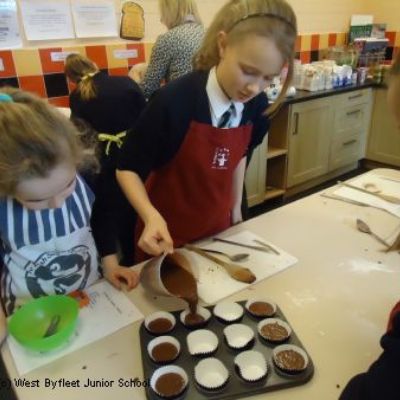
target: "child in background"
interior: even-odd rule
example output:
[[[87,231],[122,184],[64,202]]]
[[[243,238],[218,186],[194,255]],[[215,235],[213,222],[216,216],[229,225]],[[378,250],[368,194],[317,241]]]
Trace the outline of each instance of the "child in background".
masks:
[[[130,202],[137,211],[145,226],[138,226],[139,247],[147,254],[156,255],[173,251],[173,246],[178,247],[188,242],[215,234],[242,220],[241,210],[242,194],[247,155],[262,141],[268,130],[268,117],[278,106],[285,93],[293,73],[294,46],[297,33],[296,16],[285,0],[230,0],[217,14],[209,28],[194,63],[195,71],[168,84],[155,96],[130,132],[121,152],[117,173],[117,178]],[[264,90],[275,76],[279,75],[284,66],[288,66],[288,78],[276,103],[267,110],[268,102]]]
[[[77,173],[77,166],[84,161],[82,149],[78,141],[78,134],[72,123],[62,114],[46,102],[33,95],[16,89],[2,88],[0,95],[0,244],[2,263],[0,270],[1,282],[0,333],[0,341],[4,338],[6,331],[5,314],[12,314],[19,306],[33,298],[53,294],[66,294],[76,290],[82,290],[89,286],[100,277],[97,251],[90,230],[89,221],[93,199],[93,194],[82,179]],[[129,289],[137,285],[138,278],[136,273],[128,269],[119,267],[109,269],[105,266],[103,271],[106,278],[116,287],[121,287],[120,279],[125,280]]]
[[[339,400],[398,400],[400,396],[400,300],[391,311],[388,324],[387,331],[382,337],[380,341],[383,352],[377,360],[372,364],[367,372],[357,375],[350,380],[341,395]],[[393,115],[400,130],[400,52],[392,65],[388,91],[388,105]]]
[[[115,266],[132,266],[134,262],[134,231],[136,215],[120,188],[116,180],[115,174],[117,154],[126,134],[126,130],[131,128],[146,105],[145,99],[138,85],[127,76],[110,76],[100,71],[90,59],[79,54],[71,54],[66,58],[65,69],[66,76],[78,86],[70,95],[71,118],[74,120],[78,118],[89,124],[91,128],[97,131],[100,147],[100,159],[101,169],[99,174],[95,179],[94,189],[95,195],[91,224],[96,245],[104,265]],[[119,250],[120,259],[116,256]]]

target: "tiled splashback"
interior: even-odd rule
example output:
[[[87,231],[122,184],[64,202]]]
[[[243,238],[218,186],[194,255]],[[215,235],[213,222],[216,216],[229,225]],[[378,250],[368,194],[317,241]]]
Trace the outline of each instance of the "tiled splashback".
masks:
[[[86,55],[96,63],[100,69],[106,71],[111,75],[127,75],[129,68],[134,64],[148,61],[153,43],[133,43],[125,44],[120,44],[66,47],[35,49],[26,49],[7,51],[0,51],[0,56],[4,65],[4,70],[0,72],[0,86],[9,85],[37,93],[41,96],[49,99],[52,104],[67,107],[70,88],[63,72],[64,61],[51,61],[51,52],[71,51],[78,52]],[[321,59],[320,52],[332,46],[345,44],[347,40],[347,33],[330,33],[326,34],[299,35],[296,42],[296,56],[304,63]],[[389,45],[386,54],[386,59],[389,63],[400,48],[400,32],[387,32],[386,36],[389,40]],[[115,56],[115,50],[137,50],[137,58],[122,59]]]

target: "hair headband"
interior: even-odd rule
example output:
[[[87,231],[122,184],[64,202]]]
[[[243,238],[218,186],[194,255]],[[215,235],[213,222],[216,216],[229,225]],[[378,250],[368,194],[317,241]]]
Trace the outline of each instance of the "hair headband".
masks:
[[[0,93],[0,102],[8,103],[9,102],[13,102],[13,100],[11,96],[5,93]]]
[[[290,27],[293,31],[297,32],[297,30],[294,25],[285,18],[281,16],[274,14],[270,13],[266,13],[260,12],[261,13],[248,14],[238,20],[230,27],[229,31],[230,31],[237,25],[241,22],[251,18],[262,17],[268,17],[277,19],[283,22]]]

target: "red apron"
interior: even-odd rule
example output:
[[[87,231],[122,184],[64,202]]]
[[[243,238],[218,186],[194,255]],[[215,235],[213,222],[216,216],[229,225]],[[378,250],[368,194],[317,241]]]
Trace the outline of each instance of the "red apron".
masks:
[[[151,173],[146,181],[145,186],[151,202],[164,218],[174,242],[174,247],[179,247],[189,242],[215,234],[228,228],[231,224],[231,212],[233,205],[233,176],[235,169],[247,150],[250,140],[252,125],[244,125],[236,128],[220,129],[207,124],[192,121],[182,144],[176,155],[164,166]],[[143,230],[143,221],[138,221],[136,232],[136,245]],[[135,256],[138,262],[148,257],[136,246]]]

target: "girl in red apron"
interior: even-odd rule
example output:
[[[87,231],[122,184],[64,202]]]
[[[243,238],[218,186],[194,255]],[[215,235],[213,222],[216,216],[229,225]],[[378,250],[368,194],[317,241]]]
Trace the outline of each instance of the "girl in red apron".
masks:
[[[250,0],[239,2],[231,0],[219,11],[206,34],[203,44],[195,58],[195,71],[166,85],[150,103],[129,134],[122,150],[117,172],[117,178],[127,197],[141,218],[136,231],[140,250],[150,255],[157,255],[195,240],[215,234],[240,221],[242,193],[247,156],[263,139],[268,130],[268,115],[275,110],[280,99],[267,112],[268,102],[264,90],[273,78],[281,73],[283,66],[288,65],[288,79],[282,91],[283,96],[292,75],[295,38],[297,34],[296,19],[292,9],[284,0]],[[145,255],[137,252],[139,262]]]

